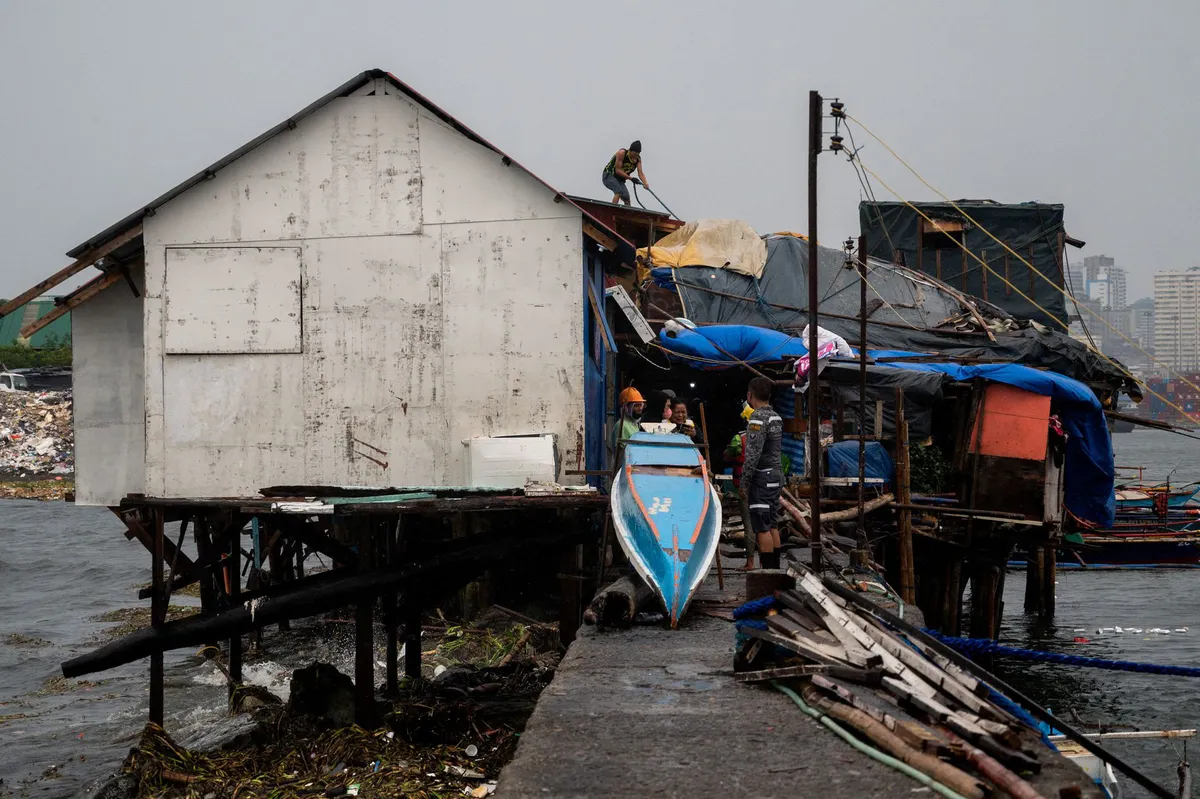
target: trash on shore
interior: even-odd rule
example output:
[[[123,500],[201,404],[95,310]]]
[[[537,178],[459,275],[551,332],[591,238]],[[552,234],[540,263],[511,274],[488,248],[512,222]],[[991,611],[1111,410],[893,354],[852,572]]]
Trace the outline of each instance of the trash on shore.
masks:
[[[255,702],[242,718],[253,718],[253,729],[205,751],[183,747],[159,726],[149,723],[116,778],[130,787],[129,796],[179,797],[336,796],[407,797],[490,796],[501,768],[508,763],[539,694],[550,681],[558,658],[559,641],[553,625],[496,624],[484,626],[489,613],[472,624],[431,630],[422,644],[431,648],[425,664],[442,666],[434,679],[402,680],[397,695],[385,699],[377,693],[383,725],[371,731],[352,724],[354,693],[351,679],[327,663],[314,663],[293,672],[289,701]]]
[[[5,391],[0,393],[0,475],[24,476],[39,475],[71,475],[74,471],[74,448],[72,391]]]

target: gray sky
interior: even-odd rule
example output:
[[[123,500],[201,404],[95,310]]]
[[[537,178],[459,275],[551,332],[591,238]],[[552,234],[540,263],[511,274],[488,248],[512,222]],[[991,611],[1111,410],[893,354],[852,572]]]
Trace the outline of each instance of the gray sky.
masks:
[[[635,137],[644,141],[647,177],[681,217],[743,217],[761,232],[804,229],[807,90],[837,97],[948,196],[1066,203],[1068,231],[1089,242],[1082,254],[1109,254],[1130,271],[1130,301],[1150,292],[1152,272],[1200,264],[1192,244],[1200,163],[1193,151],[1198,116],[1200,3],[1189,0],[1007,0],[992,2],[861,0],[850,4],[797,2],[456,2],[170,1],[0,0],[0,296],[15,294],[68,262],[61,254],[366,68],[383,67],[415,87],[561,190],[604,198],[600,169],[615,149]],[[858,184],[847,162],[822,155],[820,239],[832,245],[857,232]],[[933,199],[881,146],[863,148],[863,161],[908,198]]]

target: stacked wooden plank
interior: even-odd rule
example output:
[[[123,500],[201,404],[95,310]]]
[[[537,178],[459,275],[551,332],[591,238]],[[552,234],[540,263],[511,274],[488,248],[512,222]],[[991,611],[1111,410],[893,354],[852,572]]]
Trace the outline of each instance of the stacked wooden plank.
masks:
[[[748,683],[765,682],[788,685],[811,715],[828,717],[861,741],[902,762],[960,796],[985,797],[999,791],[1014,797],[1042,797],[1029,781],[1055,753],[1039,744],[1031,728],[995,701],[989,687],[917,639],[911,640],[830,590],[808,569],[793,567],[796,589],[776,593],[773,607],[755,620],[743,619],[738,629],[747,640],[739,649],[737,680]],[[1080,773],[1075,787],[1086,797],[1094,787]],[[779,659],[780,651],[791,656]]]

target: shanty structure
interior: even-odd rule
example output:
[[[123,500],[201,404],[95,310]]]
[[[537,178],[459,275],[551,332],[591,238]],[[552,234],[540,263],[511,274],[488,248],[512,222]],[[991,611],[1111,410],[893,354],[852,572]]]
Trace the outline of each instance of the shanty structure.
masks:
[[[1064,205],[1035,202],[1008,204],[987,200],[960,200],[952,203],[861,202],[859,208],[860,224],[870,256],[886,261],[899,262],[1006,311],[1019,319],[1031,319],[1058,331],[1065,331],[1068,320],[1068,304],[1065,298],[1064,246],[1069,242],[1064,227]]]
[[[480,437],[550,434],[556,442],[559,469],[604,469],[606,359],[612,338],[604,333],[604,271],[633,260],[629,242],[612,228],[617,219],[646,235],[669,218],[625,209],[605,209],[609,224],[557,191],[443,110],[385,71],[366,71],[67,253],[76,263],[30,290],[38,292],[97,262],[103,273],[58,304],[75,317],[77,503],[113,506],[132,493],[158,497],[247,496],[265,485],[466,486],[467,441]],[[52,314],[25,328],[26,334],[52,320]]]
[[[680,224],[659,213],[575,200],[558,192],[454,117],[387,72],[372,69],[359,75],[67,253],[73,263],[0,307],[0,319],[92,265],[101,272],[20,331],[27,338],[69,312],[74,316],[76,503],[108,506],[152,555],[151,626],[64,664],[64,673],[83,674],[150,657],[150,720],[163,722],[163,651],[227,638],[230,679],[241,681],[242,634],[350,604],[355,605],[357,714],[364,725],[374,718],[374,614],[380,606],[387,643],[386,687],[396,691],[401,627],[407,643],[404,670],[420,676],[422,609],[451,595],[464,616],[497,596],[549,590],[560,598],[560,638],[569,643],[581,618],[585,569],[591,569],[607,497],[582,482],[606,475],[611,455],[606,431],[616,391],[607,285],[633,273],[635,250]],[[198,582],[202,612],[182,625],[165,620],[170,593]],[[306,573],[305,560],[317,554],[333,565],[329,574]],[[195,550],[182,551],[190,532]]]

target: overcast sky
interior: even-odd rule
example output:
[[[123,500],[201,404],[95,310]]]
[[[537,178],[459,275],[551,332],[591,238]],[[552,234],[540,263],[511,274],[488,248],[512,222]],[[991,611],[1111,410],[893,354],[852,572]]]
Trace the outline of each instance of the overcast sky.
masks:
[[[1200,264],[1194,243],[1200,162],[1195,154],[1200,4],[1190,0],[1006,0],[994,2],[654,2],[353,2],[0,0],[0,296],[15,294],[68,262],[63,253],[368,67],[387,68],[563,191],[605,198],[600,169],[616,148],[640,137],[650,183],[680,217],[743,217],[761,232],[806,228],[805,139],[808,89],[837,97],[948,196],[1065,203],[1068,232],[1088,242],[1083,254],[1109,254],[1130,271],[1130,301],[1150,292],[1152,272]],[[822,155],[820,239],[831,244],[857,233],[858,183],[846,161]],[[862,149],[863,161],[908,199],[934,198],[877,144]]]

